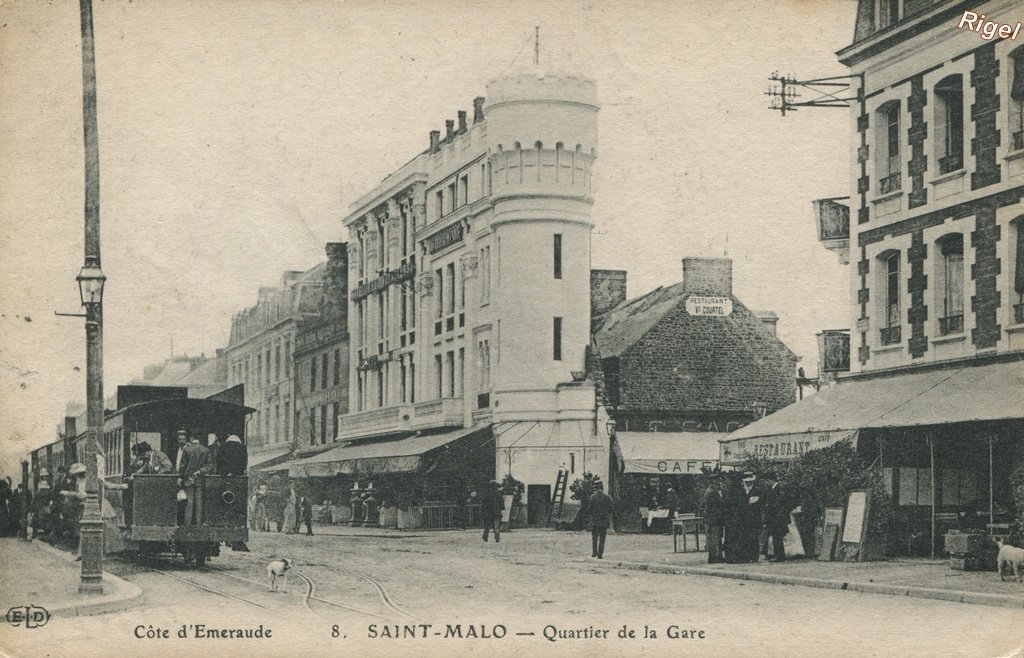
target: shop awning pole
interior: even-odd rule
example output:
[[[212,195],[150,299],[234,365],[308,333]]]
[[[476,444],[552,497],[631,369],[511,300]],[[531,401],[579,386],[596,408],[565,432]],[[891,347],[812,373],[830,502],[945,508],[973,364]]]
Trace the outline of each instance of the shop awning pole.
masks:
[[[994,477],[993,456],[993,442],[992,435],[988,434],[989,454],[989,529],[991,533],[994,522],[994,505],[993,482]]]
[[[928,441],[930,452],[931,503],[931,549],[930,551],[931,559],[935,559],[936,512],[935,507],[935,469],[934,446],[934,442],[933,438],[929,436]]]

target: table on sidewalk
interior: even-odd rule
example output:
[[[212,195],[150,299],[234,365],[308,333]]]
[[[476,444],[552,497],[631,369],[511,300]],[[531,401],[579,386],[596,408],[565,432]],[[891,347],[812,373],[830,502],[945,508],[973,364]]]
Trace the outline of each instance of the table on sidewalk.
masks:
[[[695,539],[697,552],[701,550],[699,544],[700,530],[703,525],[704,521],[703,517],[699,517],[693,514],[678,515],[672,519],[673,553],[678,553],[678,539],[681,534],[683,541],[683,553],[687,552],[687,534],[692,531]]]

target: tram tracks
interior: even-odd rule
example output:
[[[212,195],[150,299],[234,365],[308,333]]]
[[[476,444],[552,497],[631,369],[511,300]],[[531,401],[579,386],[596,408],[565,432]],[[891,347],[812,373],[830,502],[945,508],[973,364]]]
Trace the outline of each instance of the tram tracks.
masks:
[[[226,598],[236,600],[261,609],[267,609],[267,607],[259,603],[246,598],[207,586],[169,572],[158,569],[150,568],[149,571],[191,586],[198,589]]]

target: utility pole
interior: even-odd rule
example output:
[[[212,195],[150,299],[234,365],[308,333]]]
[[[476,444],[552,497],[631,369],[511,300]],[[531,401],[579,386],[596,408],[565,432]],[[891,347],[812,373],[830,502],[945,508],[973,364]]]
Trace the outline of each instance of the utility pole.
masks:
[[[84,259],[84,265],[77,279],[80,288],[81,300],[86,309],[87,391],[87,429],[83,461],[86,468],[86,498],[80,526],[81,548],[81,573],[78,593],[102,593],[103,541],[103,525],[100,511],[98,467],[98,442],[103,434],[104,410],[102,370],[102,297],[105,278],[100,268],[99,160],[96,100],[96,77],[91,0],[80,0],[83,74],[83,128],[85,152]]]

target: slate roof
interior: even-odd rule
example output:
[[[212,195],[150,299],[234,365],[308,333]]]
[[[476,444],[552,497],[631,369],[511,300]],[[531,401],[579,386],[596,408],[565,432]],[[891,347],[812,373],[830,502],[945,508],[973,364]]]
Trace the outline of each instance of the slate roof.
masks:
[[[667,313],[684,300],[685,294],[684,284],[682,282],[666,287],[659,287],[648,293],[622,303],[594,319],[592,323],[592,330],[601,358],[605,358],[619,356],[637,342],[645,334]]]

